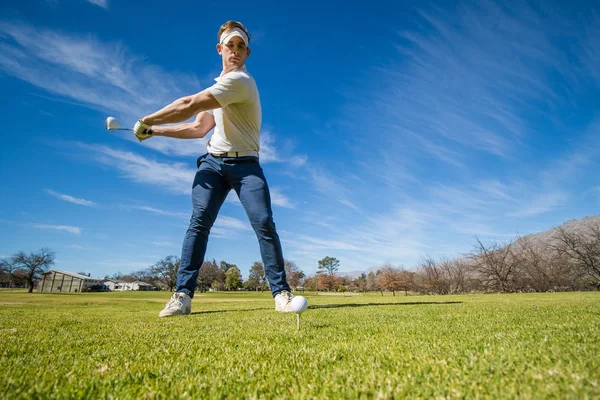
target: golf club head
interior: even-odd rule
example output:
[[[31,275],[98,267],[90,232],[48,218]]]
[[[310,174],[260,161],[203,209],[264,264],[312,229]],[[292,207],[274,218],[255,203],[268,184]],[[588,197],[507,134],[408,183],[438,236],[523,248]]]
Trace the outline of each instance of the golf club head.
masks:
[[[120,125],[118,121],[113,117],[108,117],[106,120],[105,126],[107,130],[120,130]]]

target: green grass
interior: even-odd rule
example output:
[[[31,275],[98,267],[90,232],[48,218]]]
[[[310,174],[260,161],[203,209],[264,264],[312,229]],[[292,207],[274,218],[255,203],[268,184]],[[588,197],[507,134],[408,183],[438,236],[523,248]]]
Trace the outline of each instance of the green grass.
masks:
[[[223,293],[196,295],[191,316],[160,319],[156,316],[170,295],[166,292],[150,293],[28,294],[21,291],[1,291],[0,296],[0,398],[232,398],[521,398],[600,399],[600,293],[574,293],[444,296],[397,296],[373,294],[349,297],[307,295],[311,308],[302,316],[301,331],[296,331],[295,315],[276,313],[269,294]]]

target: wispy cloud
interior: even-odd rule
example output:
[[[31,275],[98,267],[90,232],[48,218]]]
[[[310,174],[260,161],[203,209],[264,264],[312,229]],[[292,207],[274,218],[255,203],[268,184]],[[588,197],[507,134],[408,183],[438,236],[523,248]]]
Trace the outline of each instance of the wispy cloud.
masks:
[[[50,195],[51,195],[64,201],[66,201],[72,203],[89,207],[95,207],[98,205],[94,202],[89,200],[78,198],[68,195],[59,193],[49,189],[44,189],[44,191]]]
[[[522,147],[532,127],[529,116],[534,115],[554,120],[555,111],[571,103],[575,90],[564,90],[565,86],[575,88],[598,70],[594,49],[598,46],[598,26],[586,32],[573,21],[563,19],[557,10],[547,9],[542,13],[526,2],[520,2],[518,6],[508,6],[490,1],[460,4],[450,12],[429,7],[421,12],[421,19],[414,29],[401,30],[391,46],[396,46],[398,53],[368,72],[376,77],[368,80],[372,89],[359,88],[372,95],[362,97],[367,103],[350,89],[348,95],[353,104],[348,110],[350,123],[358,124],[361,130],[378,133],[378,140],[387,152],[413,160],[425,157],[456,167],[465,168],[470,157],[477,155],[502,161],[510,159],[516,150]],[[565,31],[576,32],[584,39],[585,49],[579,57],[573,49],[556,42],[555,37]],[[363,140],[372,148],[374,144],[370,135]],[[364,118],[368,119],[369,129],[362,129]]]
[[[308,157],[305,155],[293,155],[290,150],[283,148],[277,148],[275,145],[275,136],[268,130],[264,129],[261,131],[260,144],[260,157],[261,163],[267,163],[284,162],[294,167],[300,167],[306,164]]]
[[[284,195],[279,189],[271,187],[270,189],[269,187],[272,203],[275,205],[282,207],[294,209],[296,207],[287,196]]]
[[[534,216],[545,213],[561,205],[565,204],[568,199],[567,194],[559,192],[555,192],[553,193],[546,193],[540,196],[536,196],[530,203],[515,211],[507,213],[508,216],[513,217],[527,217]]]
[[[365,270],[386,260],[392,260],[396,263],[418,259],[426,249],[426,233],[432,222],[430,216],[418,210],[407,207],[397,207],[389,211],[375,212],[363,220],[354,222],[350,225],[344,224],[330,224],[329,229],[309,235],[286,232],[282,232],[282,239],[286,252],[286,257],[292,258],[319,260],[326,256],[333,256],[341,260],[343,270],[358,269]],[[314,272],[313,265],[309,272]]]
[[[106,0],[85,0],[92,4],[96,5],[105,9],[108,9],[108,1]]]
[[[170,216],[185,219],[189,219],[189,213],[179,212],[167,211],[163,210],[153,207],[148,206],[130,205],[122,205],[119,207],[126,209],[132,209],[139,210],[159,215]]]
[[[2,223],[19,226],[26,227],[31,227],[36,229],[51,230],[61,231],[75,234],[79,235],[83,230],[79,227],[64,225],[57,225],[37,223],[20,222],[16,222],[8,220],[4,220],[0,219],[0,223]]]
[[[223,215],[219,215],[216,220],[214,226],[220,229],[227,229],[247,231],[251,231],[252,229],[248,221],[244,221],[234,218]]]
[[[30,226],[37,229],[50,230],[62,231],[78,235],[81,234],[82,230],[81,228],[72,226],[60,225],[53,225],[45,224],[33,223],[31,224],[27,224],[27,226]]]
[[[359,210],[358,206],[351,200],[351,191],[349,187],[342,178],[331,173],[322,168],[312,167],[307,167],[306,169],[308,173],[307,177],[315,189],[327,198],[331,198],[343,205],[357,211]]]
[[[150,243],[152,244],[160,247],[181,247],[181,244],[179,244],[167,241],[154,241]]]
[[[89,152],[96,161],[119,171],[123,177],[132,181],[159,187],[169,192],[189,195],[196,170],[182,163],[172,163],[155,161],[131,152],[113,149],[106,146],[77,143],[78,147]],[[278,188],[270,188],[273,205],[288,208],[295,208],[294,204]],[[174,213],[147,206],[130,206],[122,205],[122,207],[142,210],[158,214],[183,217],[182,213]],[[228,198],[229,202],[240,203],[233,191]]]
[[[0,21],[0,71],[29,83],[82,106],[99,110],[115,116],[125,125],[132,125],[139,117],[155,111],[178,98],[202,90],[202,85],[196,76],[184,73],[168,72],[157,66],[147,62],[146,57],[134,55],[121,43],[106,43],[90,35],[76,36],[61,32],[36,27],[22,23]],[[169,140],[165,138],[154,138],[143,145],[167,154],[184,155],[197,154],[207,140]],[[104,7],[108,2],[98,0],[95,4]],[[152,96],[139,96],[139,93],[152,92]],[[103,121],[98,121],[98,130],[103,129]]]
[[[97,145],[95,146],[79,143],[79,147],[89,152],[96,161],[100,163],[116,169],[126,179],[136,182],[156,186],[168,192],[189,195],[196,170],[181,163],[168,163],[151,160],[137,154],[131,152],[113,149],[106,146]]]
[[[64,246],[67,248],[78,250],[87,251],[94,251],[98,249],[96,249],[91,247],[79,245],[77,244],[68,244]]]
[[[224,239],[230,238],[238,234],[240,231],[244,232],[253,231],[249,221],[244,221],[234,218],[220,214],[217,218],[214,225],[211,230],[211,236],[214,237]]]

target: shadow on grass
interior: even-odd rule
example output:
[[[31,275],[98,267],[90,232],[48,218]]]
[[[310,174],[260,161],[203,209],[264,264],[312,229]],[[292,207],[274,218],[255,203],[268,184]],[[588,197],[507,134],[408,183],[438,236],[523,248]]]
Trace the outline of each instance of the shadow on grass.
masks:
[[[198,311],[190,313],[190,315],[194,315],[211,314],[217,313],[238,312],[249,312],[254,311],[271,310],[272,308],[268,307],[270,308],[262,307],[264,308],[243,309],[218,310],[210,310]]]
[[[360,304],[356,303],[346,304],[330,304],[309,306],[308,309],[326,309],[331,308],[354,307],[379,306],[399,306],[422,305],[437,305],[458,304],[462,304],[462,301],[450,301],[446,302],[409,302],[387,303],[366,303]],[[209,314],[233,312],[247,312],[268,310],[272,310],[272,307],[261,307],[263,308],[242,309],[220,310],[208,310],[192,312],[190,315],[196,315]]]
[[[378,306],[398,306],[421,305],[437,305],[458,304],[462,304],[462,301],[450,301],[446,302],[409,302],[387,303],[364,303],[360,304],[356,303],[344,304],[336,304],[316,305],[310,306],[307,308],[312,309],[339,308],[346,307],[355,307]]]

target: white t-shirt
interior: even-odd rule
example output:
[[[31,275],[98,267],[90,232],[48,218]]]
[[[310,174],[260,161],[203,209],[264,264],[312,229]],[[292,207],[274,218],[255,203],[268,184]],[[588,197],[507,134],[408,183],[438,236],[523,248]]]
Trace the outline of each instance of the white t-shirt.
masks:
[[[255,82],[243,65],[242,67],[216,78],[216,83],[208,89],[222,107],[213,111],[215,126],[213,134],[207,145],[208,152],[217,154],[234,151],[259,151],[260,145],[260,133],[262,118],[262,114],[258,90]]]

